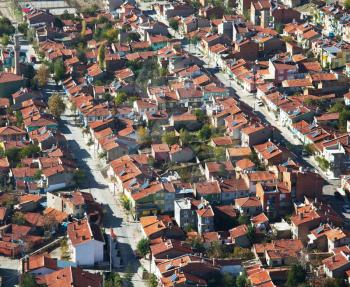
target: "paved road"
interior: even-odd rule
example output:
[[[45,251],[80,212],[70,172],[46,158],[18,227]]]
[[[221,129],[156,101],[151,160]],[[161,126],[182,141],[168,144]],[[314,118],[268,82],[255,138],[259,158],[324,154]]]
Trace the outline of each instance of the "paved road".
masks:
[[[259,106],[255,104],[256,100],[254,95],[241,88],[235,81],[231,80],[228,75],[220,70],[216,69],[216,63],[208,57],[204,56],[200,50],[196,45],[185,45],[184,49],[195,55],[199,55],[199,58],[205,63],[204,67],[210,72],[226,87],[230,87],[238,99],[248,105],[261,120],[268,123],[276,128],[279,132],[281,139],[282,140],[290,145],[290,150],[296,153],[298,160],[305,164],[310,166],[318,171],[327,182],[332,185],[337,185],[338,181],[329,180],[325,174],[319,169],[313,160],[308,157],[301,156],[298,153],[301,149],[302,144],[292,133],[288,128],[284,126],[267,110],[265,106]]]
[[[74,121],[72,115],[66,114],[61,118],[65,125],[62,129],[62,131],[68,142],[71,151],[74,155],[78,163],[80,168],[86,172],[87,176],[85,187],[83,191],[91,193],[97,201],[103,204],[105,210],[104,227],[108,229],[112,228],[117,235],[123,261],[125,266],[130,265],[135,273],[138,269],[140,265],[139,261],[135,258],[133,250],[135,250],[138,239],[139,240],[141,233],[140,228],[138,223],[127,220],[123,211],[112,191],[109,186],[107,181],[102,175],[100,171],[100,166],[97,160],[94,160],[86,143],[80,128],[76,127],[73,123]],[[147,286],[141,281],[139,276],[136,273],[133,279],[134,286]]]

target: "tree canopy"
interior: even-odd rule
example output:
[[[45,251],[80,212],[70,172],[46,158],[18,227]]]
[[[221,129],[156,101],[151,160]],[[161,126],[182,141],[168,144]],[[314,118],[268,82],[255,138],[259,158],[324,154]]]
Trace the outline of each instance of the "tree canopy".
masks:
[[[142,238],[137,244],[137,252],[140,256],[145,257],[150,251],[150,240],[147,238]]]
[[[62,98],[59,94],[55,93],[49,99],[48,103],[49,109],[53,116],[57,117],[55,118],[60,118],[60,117],[65,110],[66,108],[66,106]]]

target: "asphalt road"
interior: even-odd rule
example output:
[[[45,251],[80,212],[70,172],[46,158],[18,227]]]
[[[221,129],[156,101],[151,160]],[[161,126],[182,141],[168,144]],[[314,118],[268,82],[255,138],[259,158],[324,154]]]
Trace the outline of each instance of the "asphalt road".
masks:
[[[108,230],[113,229],[118,238],[118,243],[123,261],[125,267],[130,266],[135,273],[133,280],[134,286],[147,286],[140,278],[136,272],[140,266],[140,262],[135,258],[134,253],[138,241],[141,237],[141,231],[138,223],[128,220],[118,201],[116,196],[113,195],[113,190],[109,185],[108,181],[103,177],[100,171],[100,166],[97,160],[93,159],[92,153],[86,143],[80,128],[74,125],[73,115],[67,114],[62,117],[64,125],[62,131],[66,138],[71,152],[75,157],[80,168],[85,171],[87,176],[85,185],[82,191],[89,192],[93,195],[95,199],[103,205],[105,211],[104,222],[104,227]],[[119,272],[121,270],[115,270]]]

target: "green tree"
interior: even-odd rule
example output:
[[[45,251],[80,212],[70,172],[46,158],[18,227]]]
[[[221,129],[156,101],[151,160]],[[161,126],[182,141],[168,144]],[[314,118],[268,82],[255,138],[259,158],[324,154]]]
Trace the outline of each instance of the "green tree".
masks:
[[[300,265],[293,265],[289,272],[288,273],[287,278],[286,287],[294,287],[299,285],[300,284],[305,283],[306,277],[306,272],[302,266]]]
[[[199,138],[204,141],[205,140],[211,139],[210,138],[212,133],[212,129],[211,129],[210,125],[206,124],[200,129],[199,134]]]
[[[330,167],[331,166],[329,162],[324,158],[319,156],[318,155],[315,159],[319,166],[322,171],[327,171]]]
[[[40,287],[39,283],[38,285],[35,279],[35,276],[30,273],[25,273],[21,275],[20,282],[19,287]]]
[[[147,238],[143,238],[137,243],[136,250],[137,248],[137,252],[140,256],[145,257],[150,251],[150,240]]]
[[[236,283],[235,285],[235,278],[229,273],[224,273],[222,276],[221,282],[222,280],[222,286],[225,287],[235,287]]]
[[[24,225],[26,222],[24,216],[24,214],[20,212],[15,212],[12,217],[12,223],[19,225]]]
[[[54,62],[54,78],[56,82],[56,83],[63,79],[63,78],[65,74],[65,69],[64,64],[62,59],[59,59]]]
[[[123,104],[127,99],[127,94],[124,92],[118,92],[115,98],[115,104],[118,106]]]
[[[208,120],[208,116],[207,115],[204,111],[200,109],[196,109],[194,113],[196,116],[198,121],[202,123],[206,122]]]
[[[216,160],[219,161],[224,161],[226,157],[226,152],[225,148],[221,147],[216,147],[214,150],[214,155]]]
[[[104,287],[123,287],[123,281],[120,275],[116,272],[112,272],[109,276],[105,281]]]
[[[21,153],[20,155],[21,150],[17,148],[11,148],[5,151],[5,156],[7,157],[11,167],[14,167],[20,162],[21,158]]]
[[[350,9],[350,0],[345,0],[344,3],[344,7],[346,10]]]
[[[169,22],[169,26],[176,31],[178,31],[179,27],[179,24],[177,20],[175,19],[171,19]]]
[[[239,287],[247,287],[248,285],[248,281],[247,276],[245,272],[243,272],[243,273],[239,275],[236,279],[236,286]]]
[[[4,35],[11,35],[15,33],[15,27],[14,27],[9,19],[5,17],[0,17],[0,37],[2,37]]]
[[[132,282],[132,278],[134,273],[133,274],[132,266],[130,265],[128,265],[126,269],[126,272],[124,276],[124,280],[126,284],[126,286],[133,286]]]
[[[73,179],[73,180],[77,186],[78,186],[82,185],[85,181],[86,179],[86,175],[84,171],[80,169],[78,169],[74,172]]]
[[[104,33],[104,38],[110,43],[117,42],[118,40],[119,34],[119,30],[118,30],[114,28],[111,28],[107,30]]]
[[[60,28],[58,29],[62,29],[64,25],[63,24],[62,20],[60,18],[56,17],[54,19],[54,23],[55,27]]]
[[[16,122],[17,126],[22,126],[23,122],[23,116],[21,112],[22,111],[17,111],[15,112]]]
[[[37,145],[33,144],[29,144],[20,150],[20,157],[22,158],[33,157],[37,155],[40,151],[40,147]]]
[[[39,169],[35,172],[34,179],[36,180],[40,180],[42,175],[42,171]]]
[[[98,58],[97,58],[99,66],[103,71],[105,67],[105,51],[106,53],[105,45],[100,45],[100,47],[98,49]]]
[[[126,38],[127,42],[130,42],[128,43],[135,41],[139,41],[140,39],[140,35],[138,33],[130,32],[129,34],[128,32],[127,39]]]
[[[49,98],[48,105],[50,111],[54,117],[59,118],[65,110],[66,108],[66,106],[61,96],[57,93],[55,93]]]
[[[209,258],[225,258],[227,255],[226,251],[223,244],[220,243],[216,241],[212,243],[208,251],[208,254]]]
[[[178,141],[178,140],[177,136],[176,136],[174,131],[167,131],[169,132],[165,132],[162,137],[162,142],[167,144],[170,145],[176,144]]]
[[[190,143],[191,137],[191,136],[187,130],[185,129],[181,129],[180,132],[180,138],[182,145],[186,146]]]
[[[255,229],[252,225],[249,225],[248,228],[247,232],[247,236],[250,241],[252,244],[255,243],[256,234]]]
[[[327,111],[330,112],[338,112],[340,113],[345,107],[344,103],[342,102],[337,102]]]
[[[345,109],[341,111],[339,117],[339,127],[340,131],[345,132],[346,132],[347,128],[347,121],[350,120],[350,110]]]
[[[239,258],[245,260],[250,260],[254,258],[255,256],[249,248],[243,248],[236,246],[233,251],[232,257],[235,258]]]
[[[1,38],[1,42],[2,46],[6,47],[9,43],[10,41],[10,39],[8,35],[4,34]]]
[[[248,217],[244,215],[240,215],[238,218],[238,220],[237,220],[239,225],[248,224],[250,223],[250,221]]]
[[[159,282],[158,281],[158,280],[155,274],[150,274],[148,280],[148,287],[157,287]]]
[[[24,22],[23,22],[19,24],[18,25],[18,31],[24,35],[26,37],[27,37],[28,29],[28,24]]]
[[[33,79],[35,75],[35,70],[31,64],[27,64],[26,66],[25,64],[25,67],[23,71],[23,76],[28,79]]]

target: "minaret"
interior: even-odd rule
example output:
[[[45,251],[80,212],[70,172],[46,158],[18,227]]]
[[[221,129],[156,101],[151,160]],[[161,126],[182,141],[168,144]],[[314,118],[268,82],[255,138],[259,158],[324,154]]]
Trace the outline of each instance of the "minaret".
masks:
[[[16,33],[14,36],[14,73],[17,75],[21,75],[20,62],[20,50],[19,37],[20,35]]]

